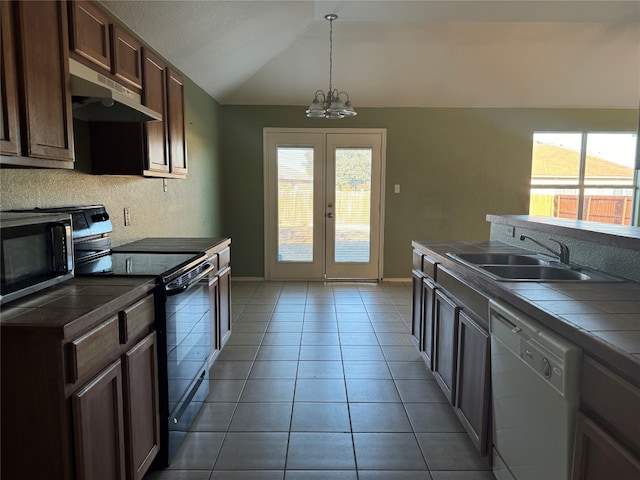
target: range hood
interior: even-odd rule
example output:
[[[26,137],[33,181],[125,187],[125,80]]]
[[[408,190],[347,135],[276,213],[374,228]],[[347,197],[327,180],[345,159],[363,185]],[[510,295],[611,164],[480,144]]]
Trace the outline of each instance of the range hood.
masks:
[[[119,84],[90,68],[73,59],[69,59],[69,68],[71,80],[71,86],[73,117],[85,121],[116,122],[142,122],[162,120],[163,115],[141,104],[141,95]]]

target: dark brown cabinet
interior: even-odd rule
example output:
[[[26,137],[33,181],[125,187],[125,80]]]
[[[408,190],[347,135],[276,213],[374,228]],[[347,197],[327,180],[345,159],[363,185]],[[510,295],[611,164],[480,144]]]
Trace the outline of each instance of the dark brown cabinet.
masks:
[[[423,354],[426,365],[432,371],[434,367],[433,363],[434,341],[434,312],[436,285],[428,278],[424,278],[422,284],[422,290],[423,342]]]
[[[145,167],[148,175],[153,172],[164,173],[170,173],[168,146],[167,119],[166,115],[167,109],[167,81],[168,75],[166,63],[147,49],[143,49],[144,54],[143,61],[143,102],[145,106],[163,114],[163,121],[147,122],[144,126],[144,130],[147,150],[146,154],[147,160]]]
[[[19,135],[18,112],[18,97],[16,72],[14,28],[12,18],[10,5],[8,1],[2,0],[0,4],[0,15],[1,25],[0,48],[2,57],[0,73],[0,152],[4,155],[16,156],[21,153]]]
[[[458,340],[457,351],[457,371],[455,405],[456,412],[479,452],[483,454],[487,452],[490,387],[489,377],[490,347],[490,338],[487,332],[463,310],[459,312]]]
[[[142,44],[121,26],[116,23],[111,23],[112,73],[127,86],[142,89]]]
[[[69,3],[69,43],[70,53],[74,53],[106,72],[111,72],[112,63],[111,58],[111,46],[110,19],[108,15],[93,2],[89,1],[74,0]]]
[[[2,325],[1,345],[2,389],[2,431],[2,478],[45,478],[49,480],[141,480],[149,468],[159,449],[158,360],[156,335],[153,329],[155,314],[154,310],[153,281],[141,285],[136,293],[126,293],[78,318],[73,309],[38,314],[39,308],[33,308],[38,322],[28,321]],[[88,293],[88,298],[76,298],[80,302],[95,302],[96,295]]]
[[[423,277],[420,272],[414,270],[412,273],[412,317],[411,331],[414,342],[419,351],[423,351],[423,347],[424,343],[423,338],[423,324],[424,320],[423,309],[423,292],[422,281]]]
[[[488,312],[488,298],[430,255],[429,251],[414,251],[412,331],[419,332],[416,341],[427,367],[431,370],[436,381],[451,404],[473,443],[483,456],[487,453],[490,435],[490,345],[487,320]]]
[[[218,273],[219,284],[218,293],[218,311],[221,348],[225,345],[231,333],[232,326],[231,325],[231,268],[228,266]]]
[[[73,419],[76,450],[76,479],[101,480],[125,479],[124,421],[123,416],[123,388],[121,362],[117,361],[101,373],[94,379],[72,396]]]
[[[171,174],[182,176],[186,176],[187,172],[186,145],[184,101],[184,78],[170,67],[167,71],[167,109],[166,114],[167,120],[169,161]]]
[[[99,174],[143,175],[150,177],[183,178],[187,177],[186,142],[184,119],[184,86],[183,79],[155,54],[144,48],[143,71],[143,104],[163,114],[163,120],[139,123],[89,122],[92,165],[93,172]],[[113,142],[114,137],[119,142]]]
[[[640,478],[640,388],[620,376],[589,356],[583,355],[580,400],[580,411],[577,415],[572,480],[604,480],[613,479],[628,480]]]
[[[576,431],[572,480],[606,480],[610,479],[623,480],[637,480],[640,476],[640,460],[625,448],[614,438],[595,422],[579,412],[576,421]]]
[[[458,323],[459,307],[441,291],[437,290],[435,294],[434,305],[434,336],[433,359],[433,373],[435,378],[449,401],[454,404],[456,388],[457,348]]]
[[[8,34],[13,33],[15,42],[16,76],[20,149],[10,148],[5,151],[4,141],[0,163],[7,165],[59,168],[73,168],[74,155],[72,121],[71,95],[69,89],[67,13],[67,6],[65,1],[31,1],[27,2],[10,2],[2,8],[3,24],[3,50],[10,48],[10,40],[5,44],[5,17],[9,17],[14,28],[12,32],[7,29]],[[3,54],[3,76],[10,76],[12,58]],[[12,114],[6,112],[3,105],[3,131],[5,120],[11,126]],[[7,97],[12,94],[7,92],[2,95]],[[12,110],[10,104],[6,110]]]
[[[125,437],[127,447],[126,452],[126,464],[127,480],[141,480],[159,451],[160,445],[160,434],[158,384],[158,358],[156,333],[152,333],[123,355],[124,383]]]

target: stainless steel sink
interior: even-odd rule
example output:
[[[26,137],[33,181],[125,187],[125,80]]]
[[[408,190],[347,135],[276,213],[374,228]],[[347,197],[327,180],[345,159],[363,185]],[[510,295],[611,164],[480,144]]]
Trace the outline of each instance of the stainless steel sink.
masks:
[[[484,264],[493,265],[545,265],[549,262],[535,255],[530,255],[507,253],[460,253],[458,254],[451,254],[451,256],[476,265]]]
[[[487,272],[503,279],[518,280],[551,281],[571,280],[584,281],[593,279],[589,274],[563,267],[523,265],[484,265],[480,267]]]
[[[465,253],[447,253],[448,256],[473,269],[498,281],[535,282],[589,281],[594,282],[615,282],[623,280],[592,270],[576,266],[563,264],[552,258],[542,254],[492,253],[463,252]]]

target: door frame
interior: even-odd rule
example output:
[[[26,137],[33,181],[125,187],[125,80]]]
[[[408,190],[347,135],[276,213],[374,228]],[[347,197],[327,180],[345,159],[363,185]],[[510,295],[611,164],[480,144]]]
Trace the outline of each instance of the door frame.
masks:
[[[386,184],[386,137],[387,129],[383,128],[296,128],[274,127],[263,127],[263,194],[264,250],[264,277],[267,281],[271,279],[271,274],[269,266],[269,253],[272,249],[271,243],[269,218],[270,214],[270,196],[268,150],[268,135],[272,133],[278,134],[315,133],[330,134],[334,133],[347,134],[379,134],[381,138],[381,152],[379,206],[379,220],[380,224],[378,235],[379,246],[378,263],[378,276],[377,281],[381,281],[384,277],[383,273],[384,257],[385,198]],[[341,281],[337,279],[329,279],[325,278],[318,279],[314,278],[306,279],[310,281]],[[326,232],[325,223],[322,222],[322,233],[326,243]],[[323,271],[325,260],[323,252]],[[328,153],[325,152],[325,159]],[[326,138],[324,144],[326,148]]]

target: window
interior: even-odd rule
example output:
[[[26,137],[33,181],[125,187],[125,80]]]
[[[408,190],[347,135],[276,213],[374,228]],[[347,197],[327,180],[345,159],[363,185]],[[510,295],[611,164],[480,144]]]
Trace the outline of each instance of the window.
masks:
[[[635,165],[636,133],[628,132],[605,133],[595,132],[558,133],[554,132],[535,132],[533,138],[533,146],[530,203],[530,214],[535,215],[584,220],[623,225],[632,225],[635,176]]]

